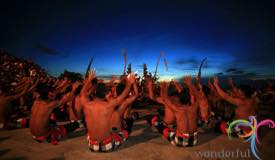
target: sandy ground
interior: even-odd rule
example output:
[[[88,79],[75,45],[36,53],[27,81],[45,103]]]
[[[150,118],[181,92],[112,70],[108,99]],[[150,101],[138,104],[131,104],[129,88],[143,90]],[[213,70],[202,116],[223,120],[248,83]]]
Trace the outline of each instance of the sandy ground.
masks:
[[[250,143],[245,143],[238,139],[230,139],[225,135],[218,135],[212,132],[200,134],[199,141],[199,145],[195,147],[182,148],[173,146],[163,140],[159,134],[147,124],[145,120],[139,119],[141,120],[136,121],[134,125],[133,132],[125,143],[116,151],[109,153],[94,153],[89,151],[86,139],[85,132],[74,133],[55,146],[47,143],[39,143],[33,140],[28,128],[8,131],[0,131],[0,159],[7,160],[29,160],[36,159],[61,160],[65,159],[72,160],[76,159],[78,160],[95,159],[106,160],[110,159],[115,160],[136,160],[134,159],[143,160],[165,160],[169,159],[174,160],[180,160],[189,159],[193,160],[202,159],[206,160],[219,159],[254,159],[253,154],[249,151]],[[262,159],[275,159],[275,129],[266,129],[259,148],[259,154]]]

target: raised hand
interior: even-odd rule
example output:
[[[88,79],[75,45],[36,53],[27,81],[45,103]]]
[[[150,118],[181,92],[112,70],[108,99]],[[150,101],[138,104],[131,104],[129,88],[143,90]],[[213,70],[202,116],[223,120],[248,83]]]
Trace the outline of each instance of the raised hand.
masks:
[[[214,82],[212,83],[216,86],[217,86],[219,82],[218,83],[218,78],[216,77],[214,77]]]
[[[162,98],[166,99],[168,94],[168,86],[167,82],[160,82],[160,90],[161,94],[160,92],[161,98]]]
[[[134,83],[134,91],[137,96],[139,92],[138,91],[138,87],[137,83],[138,82]]]
[[[208,80],[208,86],[211,87],[212,85],[210,77]]]
[[[93,70],[89,70],[88,73],[88,79],[91,80],[95,78],[96,77],[96,73],[95,69],[91,69]]]
[[[129,74],[126,79],[127,84],[131,84],[130,85],[134,83],[136,79],[135,75],[133,74]]]
[[[198,76],[195,77],[196,82],[199,82],[200,84],[200,79],[202,79]]]
[[[186,76],[183,78],[183,82],[187,85],[191,85],[192,84],[191,79],[192,81],[192,77],[189,75],[190,76]]]
[[[74,84],[73,82],[72,89],[74,92],[81,84],[81,82],[79,81],[76,81]]]

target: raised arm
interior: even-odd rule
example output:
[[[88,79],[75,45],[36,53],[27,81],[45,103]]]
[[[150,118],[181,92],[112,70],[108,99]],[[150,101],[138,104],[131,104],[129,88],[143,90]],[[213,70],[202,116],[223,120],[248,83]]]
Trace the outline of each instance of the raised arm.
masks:
[[[65,77],[65,79],[59,83],[59,84],[56,88],[56,90],[59,92],[57,93],[61,93],[64,92],[69,85],[70,85],[70,81]]]
[[[130,104],[134,102],[138,96],[139,95],[138,91],[138,87],[136,82],[133,84],[134,88],[134,94],[130,97],[126,99],[127,104]]]
[[[61,99],[62,100],[57,100],[53,101],[48,104],[48,107],[52,107],[55,108],[60,107],[64,105],[71,100],[72,100],[72,98],[75,94],[76,90],[80,85],[81,83],[77,81],[72,85],[72,89],[71,92],[68,93],[64,95]]]
[[[240,105],[242,102],[240,99],[236,98],[234,98],[230,96],[221,89],[218,83],[218,78],[216,77],[214,78],[214,82],[213,84],[216,89],[218,95],[224,99],[225,100],[232,104],[236,105]]]
[[[199,92],[192,83],[192,81],[191,83],[192,77],[190,76],[185,76],[183,79],[184,82],[189,89],[190,90],[190,94],[196,97],[200,96],[199,93]]]
[[[214,93],[216,93],[216,92],[215,88],[211,82],[210,77],[208,80],[208,86],[210,90]]]
[[[160,96],[161,97],[157,97],[154,95],[153,86],[154,88],[153,84],[154,86],[153,81],[151,77],[147,79],[147,86],[149,99],[150,99],[157,102],[158,103],[164,104],[163,98]]]
[[[119,108],[120,112],[123,113],[124,113],[124,112],[129,106],[131,104],[135,101],[139,94],[138,93],[138,88],[137,83],[134,83],[133,87],[134,85],[134,94],[130,97],[125,100],[121,105]]]
[[[176,81],[172,81],[175,86],[178,93],[180,93],[182,90],[182,86],[180,86],[180,84]]]
[[[90,90],[92,86],[92,80],[96,77],[95,70],[90,70],[88,73],[88,77],[84,80],[82,89],[81,90],[80,95],[81,99],[85,101],[89,101],[89,96],[91,92],[91,90]]]
[[[238,92],[238,88],[234,85],[233,80],[232,78],[228,78],[227,82],[228,80],[228,83],[229,87],[230,86],[232,91],[230,91],[234,93],[233,94],[237,93]]]
[[[168,98],[168,84],[165,82],[161,82],[160,85],[160,96],[164,99]]]
[[[24,88],[22,89],[24,90],[22,90],[17,93],[16,93],[13,95],[6,97],[8,101],[12,101],[17,99],[25,94],[27,93],[25,92],[27,92],[30,85],[30,81],[28,80],[25,84]]]
[[[151,77],[147,79],[146,82],[146,86],[148,91],[148,95],[151,100],[155,100],[153,89],[153,81]]]
[[[178,112],[176,111],[181,111],[184,109],[176,107],[172,102],[170,98],[169,96],[168,98],[168,86],[166,82],[161,82],[160,84],[161,92],[161,96],[165,107],[167,107],[171,109],[172,110]]]
[[[19,92],[23,90],[26,84],[29,80],[29,78],[25,77],[23,78],[22,79],[17,85],[18,86],[15,86],[14,90],[16,91],[14,92]]]
[[[39,82],[39,78],[37,78],[34,84],[29,88],[27,92],[32,92],[35,88]]]
[[[126,79],[126,86],[124,90],[121,95],[120,95],[116,98],[111,100],[110,106],[115,107],[121,104],[122,102],[126,97],[126,95],[127,97],[129,93],[132,85],[135,81],[135,76],[133,74],[129,74]]]
[[[60,82],[60,79],[56,79],[56,80],[53,86],[55,88],[57,88]]]

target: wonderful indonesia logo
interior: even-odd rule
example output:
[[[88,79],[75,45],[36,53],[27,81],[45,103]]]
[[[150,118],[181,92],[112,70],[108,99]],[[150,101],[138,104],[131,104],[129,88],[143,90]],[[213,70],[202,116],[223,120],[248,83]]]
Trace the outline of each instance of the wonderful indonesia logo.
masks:
[[[243,139],[244,139],[245,142],[250,142],[250,149],[253,155],[259,160],[261,159],[258,154],[257,145],[258,144],[260,144],[258,133],[260,127],[265,126],[269,127],[270,128],[275,128],[275,123],[274,121],[270,119],[266,119],[259,122],[258,123],[255,116],[250,116],[249,118],[249,122],[248,120],[238,119],[240,120],[235,120],[229,124],[228,131],[228,137],[230,138],[232,137],[232,133],[237,130],[241,130],[241,128],[245,128],[249,130],[248,131],[240,132],[238,136]]]

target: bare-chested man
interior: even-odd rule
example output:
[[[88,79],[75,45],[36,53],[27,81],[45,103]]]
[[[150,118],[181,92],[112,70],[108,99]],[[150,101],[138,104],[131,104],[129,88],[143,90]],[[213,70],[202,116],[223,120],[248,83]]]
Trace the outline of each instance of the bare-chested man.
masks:
[[[4,91],[0,91],[2,92],[0,95],[0,129],[4,127],[5,123],[7,120],[9,115],[10,115],[12,107],[11,103],[15,100],[19,98],[24,95],[24,94],[28,92],[31,82],[30,84],[30,79],[24,79],[22,83],[15,89],[15,93],[12,95],[5,95]]]
[[[56,100],[55,98],[56,96],[54,90],[50,86],[43,84],[39,84],[37,87],[37,91],[39,95],[39,96],[35,101],[32,107],[30,125],[30,130],[33,136],[33,138],[39,142],[43,142],[45,140],[52,143],[52,144],[56,145],[58,141],[59,140],[64,137],[67,133],[74,131],[78,127],[78,123],[73,123],[62,126],[57,126],[55,122],[50,119],[52,112],[55,108],[63,106],[64,104],[70,100],[79,84],[80,83],[74,83],[72,87],[72,89],[70,93],[66,93],[60,100]]]
[[[218,78],[214,78],[214,82],[213,84],[215,87],[219,96],[223,98],[223,99],[236,106],[235,113],[235,119],[248,119],[249,116],[255,115],[255,113],[257,105],[257,98],[253,96],[253,92],[254,93],[251,88],[246,88],[248,89],[244,90],[238,88],[238,92],[237,96],[235,93],[234,97],[231,96],[224,92],[220,87],[218,83]]]
[[[203,122],[208,123],[210,115],[209,105],[208,100],[206,97],[205,93],[203,92],[203,88],[201,82],[200,83],[200,78],[196,77],[196,84],[195,86],[196,90],[194,90],[194,88],[191,84],[192,83],[189,83],[187,84],[188,80],[192,78],[190,77],[185,77],[186,81],[186,85],[188,85],[189,88],[193,89],[192,93],[193,92],[195,95],[195,97],[201,112],[200,113],[200,118]]]
[[[132,91],[129,95],[121,104],[121,105],[117,107],[113,113],[112,118],[112,125],[111,123],[112,130],[123,131],[121,130],[126,130],[128,133],[129,135],[131,132],[133,123],[136,118],[137,118],[135,114],[131,115],[129,114],[131,113],[126,113],[131,111],[131,109],[130,109],[132,104],[136,99],[138,96],[138,89],[137,82],[135,82],[134,85],[134,94]],[[118,89],[117,94],[118,96],[121,95],[121,94],[125,87],[119,87],[119,84],[117,88]]]
[[[117,106],[120,106],[127,96],[129,94],[131,87],[135,80],[135,78],[133,75],[129,75],[126,80],[126,85],[123,93],[115,98],[112,98],[110,90],[106,88],[103,83],[97,83],[93,99],[91,101],[88,91],[91,86],[91,82],[95,77],[95,72],[89,72],[88,78],[84,81],[84,85],[81,91],[81,102],[82,104],[88,131],[88,137],[87,137],[89,145],[91,151],[104,152],[111,151],[117,148],[127,137],[128,133],[122,131],[117,133],[111,130],[111,124],[112,116]],[[119,139],[116,137],[120,137]]]
[[[167,140],[173,145],[185,147],[186,146],[193,146],[197,144],[197,121],[196,123],[197,117],[197,106],[195,102],[195,98],[191,88],[187,88],[182,89],[179,95],[175,96],[168,96],[168,86],[165,82],[161,82],[161,95],[166,107],[170,108],[174,115],[175,115],[176,121],[176,128],[172,128],[165,125],[162,121],[156,120],[155,116],[152,120],[152,123],[154,123],[154,128],[155,126],[162,135],[163,133],[163,137]],[[184,82],[189,84],[186,85],[189,87],[191,84],[191,79],[185,78]]]
[[[217,91],[218,95],[226,101],[236,106],[235,111],[235,115],[234,119],[248,119],[249,116],[251,116],[255,115],[256,110],[257,106],[257,98],[254,96],[253,95],[254,93],[250,86],[243,86],[243,89],[237,88],[236,86],[233,97],[223,91],[220,87],[218,83],[218,77],[214,78],[214,82],[213,84]],[[224,123],[221,124],[221,129],[223,133],[226,133],[226,128]]]
[[[35,98],[34,97],[34,90],[37,85],[39,81],[38,77],[36,80],[32,78],[27,78],[29,79],[28,82],[31,87],[28,87],[27,91],[19,98],[19,108],[15,109],[12,113],[9,113],[9,116],[8,121],[6,121],[5,127],[8,129],[14,129],[27,127],[29,126],[30,116],[28,107],[26,106],[27,104],[27,100],[29,100],[28,105],[29,103],[31,107],[32,102]],[[20,87],[20,85],[16,87],[16,88]],[[34,82],[33,83],[33,84],[30,83]],[[16,96],[13,97],[16,98]],[[29,84],[24,84],[27,85]],[[27,87],[26,85],[25,87]],[[28,96],[30,97],[27,97]]]
[[[164,92],[160,91],[160,95],[159,97],[155,96],[154,91],[154,86],[153,81],[151,77],[150,77],[146,79],[148,94],[150,99],[159,103],[163,105],[164,105],[164,112],[163,123],[167,126],[171,126],[169,127],[175,126],[176,122],[176,118],[173,111],[169,108],[169,106],[168,108],[166,103],[164,103],[163,99],[162,95],[163,97],[163,93]],[[156,121],[157,116],[153,117]],[[154,125],[154,123],[153,121],[151,125]],[[160,118],[159,116],[158,118]]]
[[[73,96],[71,101],[67,102],[66,105],[68,108],[68,112],[70,121],[75,121],[82,120],[83,118],[83,110],[82,112],[83,106],[81,105],[80,92],[82,88],[82,85],[79,85],[75,92],[74,96]],[[81,83],[80,81],[77,83]]]
[[[219,95],[218,95],[216,90],[212,83],[211,82],[210,78],[208,81],[208,86],[210,90],[210,94],[208,95],[208,99],[210,103],[210,105],[213,110],[219,107],[220,105],[221,100],[222,100]]]

